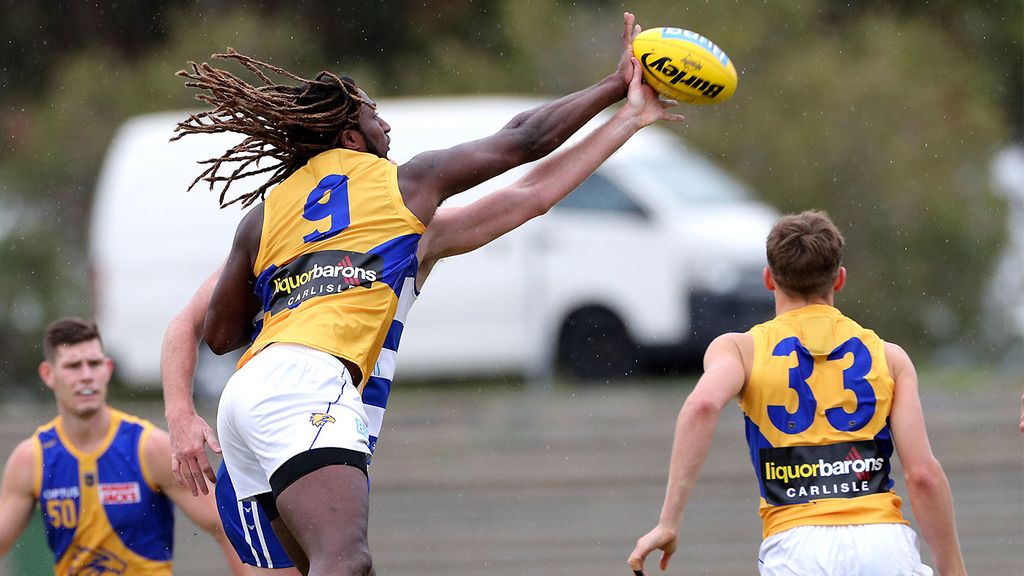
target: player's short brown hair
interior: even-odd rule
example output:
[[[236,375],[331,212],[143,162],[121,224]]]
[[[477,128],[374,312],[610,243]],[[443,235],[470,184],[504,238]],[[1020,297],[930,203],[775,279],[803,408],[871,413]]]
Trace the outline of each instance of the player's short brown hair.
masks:
[[[845,242],[840,232],[824,211],[811,210],[782,217],[774,226],[768,236],[766,246],[768,265],[776,285],[786,293],[805,297],[826,295],[830,293],[838,275],[842,260]]]
[[[57,349],[61,346],[72,345],[93,340],[101,340],[99,332],[95,323],[76,317],[66,317],[55,320],[47,326],[43,340],[44,350],[44,358],[51,363],[56,357]]]

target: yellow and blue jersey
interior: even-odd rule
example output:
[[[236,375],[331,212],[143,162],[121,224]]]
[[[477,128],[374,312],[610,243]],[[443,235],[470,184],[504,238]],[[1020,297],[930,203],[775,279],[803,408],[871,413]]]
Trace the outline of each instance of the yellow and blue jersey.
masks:
[[[353,362],[361,369],[364,382],[371,373],[398,306],[398,297],[403,281],[416,267],[416,249],[425,226],[406,208],[397,184],[397,165],[375,155],[342,149],[323,151],[270,192],[266,200],[260,248],[254,266],[256,293],[263,306],[257,337],[239,362],[240,366],[266,346],[277,341],[302,344]]]
[[[739,400],[745,417],[747,442],[761,493],[760,509],[765,537],[800,525],[847,525],[903,522],[900,499],[893,491],[890,476],[893,445],[889,423],[894,386],[886,361],[884,343],[873,331],[863,328],[828,305],[809,305],[781,315],[748,331],[755,343],[751,374]]]
[[[174,505],[159,489],[146,469],[142,451],[153,424],[111,408],[111,421],[106,435],[97,449],[87,454],[75,448],[63,433],[60,416],[36,430],[37,465],[34,487],[43,518],[48,543],[54,554],[55,574],[170,575],[173,543]]]

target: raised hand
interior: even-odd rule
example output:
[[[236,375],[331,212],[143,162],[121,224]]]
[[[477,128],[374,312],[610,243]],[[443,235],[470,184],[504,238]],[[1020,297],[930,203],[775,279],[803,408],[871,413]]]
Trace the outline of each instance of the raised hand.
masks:
[[[632,67],[628,93],[625,108],[635,115],[639,127],[647,126],[659,120],[674,121],[681,121],[686,118],[681,115],[668,112],[667,108],[678,105],[675,100],[662,99],[657,92],[648,85],[642,82],[642,72],[641,65],[635,58],[631,58]]]
[[[623,16],[624,18],[624,26],[622,36],[622,43],[623,51],[617,66],[616,73],[620,78],[624,85],[628,85],[632,77],[633,39],[640,33],[641,27],[635,23],[635,16],[629,12],[625,12]]]

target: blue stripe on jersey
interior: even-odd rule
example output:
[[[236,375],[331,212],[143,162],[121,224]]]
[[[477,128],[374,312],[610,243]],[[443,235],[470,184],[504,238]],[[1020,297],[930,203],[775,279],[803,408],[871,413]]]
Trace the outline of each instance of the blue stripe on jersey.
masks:
[[[421,234],[410,234],[395,238],[370,250],[367,254],[374,254],[382,257],[384,261],[382,281],[389,285],[396,294],[400,293],[403,280],[411,273],[414,277],[418,266],[416,258],[416,251]]]
[[[76,531],[76,526],[63,526],[55,527],[46,517],[47,503],[50,500],[70,501],[74,508],[74,515],[76,519],[81,517],[80,476],[77,459],[61,444],[55,425],[37,434],[42,447],[42,468],[44,472],[39,501],[48,544],[54,554],[54,563],[58,562],[72,542]]]
[[[392,322],[383,344],[383,348],[397,352],[399,344],[404,328],[403,321],[396,319],[392,321]]]
[[[254,286],[254,293],[259,299],[261,306],[261,312],[266,310],[273,297],[273,289],[270,285],[270,280],[278,269],[277,265],[271,264],[257,276]],[[253,334],[252,340],[255,341],[257,335]]]
[[[890,427],[889,418],[887,418],[885,428],[884,426],[875,437],[875,441],[885,457],[884,462],[884,468],[882,472],[889,481],[887,486],[882,487],[886,490],[891,490],[894,485],[894,481],[891,476],[891,469],[892,455],[894,448]]]
[[[762,481],[762,475],[760,457],[760,450],[764,448],[771,448],[773,447],[761,432],[759,428],[748,416],[744,415],[746,437],[752,463],[762,497],[765,497],[764,484]]]
[[[398,309],[386,335],[381,354],[391,351],[388,359],[393,365],[398,349],[400,340],[404,330],[404,323],[407,314],[417,295],[415,289],[415,279],[417,267],[417,263],[414,259],[407,267],[398,286],[397,292],[399,299]],[[386,408],[391,389],[394,373],[394,366],[384,362],[388,369],[383,369],[379,356],[373,374],[369,378],[361,394],[364,404],[381,408]]]
[[[392,382],[390,379],[373,376],[371,376],[366,384],[362,393],[362,399],[364,404],[382,408],[386,408]]]

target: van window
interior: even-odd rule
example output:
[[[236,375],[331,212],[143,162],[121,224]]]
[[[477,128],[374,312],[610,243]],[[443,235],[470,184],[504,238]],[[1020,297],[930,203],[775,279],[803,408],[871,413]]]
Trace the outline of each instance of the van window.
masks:
[[[705,159],[695,155],[688,154],[684,162],[678,157],[667,157],[647,156],[630,159],[629,177],[641,188],[660,192],[670,198],[687,204],[704,203],[727,203],[751,200],[751,195],[742,184]]]
[[[627,213],[644,215],[643,210],[630,199],[615,183],[596,172],[577,187],[570,195],[555,206],[556,210],[582,210]]]

